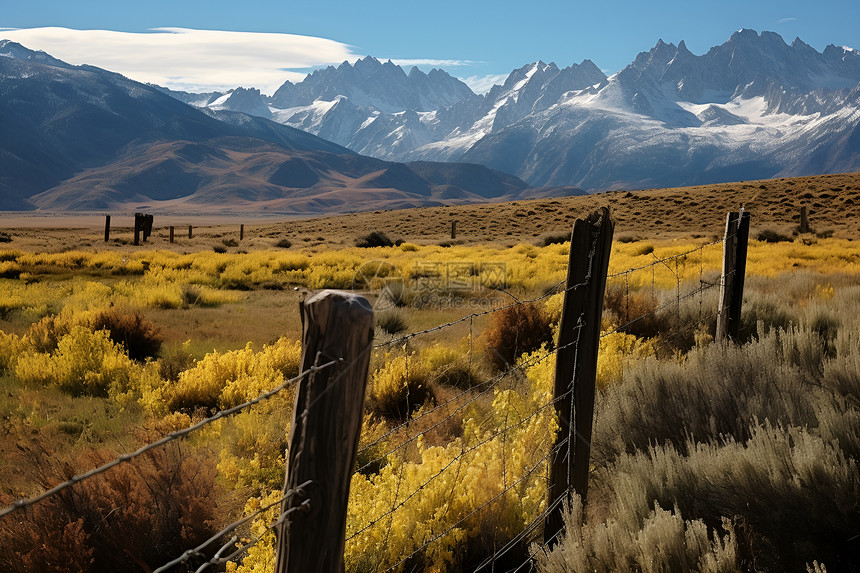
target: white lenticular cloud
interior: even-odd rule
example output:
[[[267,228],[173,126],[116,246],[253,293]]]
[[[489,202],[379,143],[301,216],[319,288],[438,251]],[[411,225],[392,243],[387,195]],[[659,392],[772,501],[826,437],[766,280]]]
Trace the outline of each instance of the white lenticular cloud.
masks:
[[[465,83],[477,94],[483,94],[487,92],[495,85],[502,85],[509,75],[505,74],[490,74],[492,75],[462,77],[458,78]]]
[[[481,63],[469,60],[430,59],[393,59],[392,62],[402,67],[416,66],[421,67],[445,67],[470,66]]]
[[[356,60],[357,56],[348,45],[328,39],[289,34],[222,31],[178,28],[158,28],[144,34],[103,30],[80,30],[52,27],[0,31],[0,38],[15,41],[30,49],[42,51],[74,65],[89,64],[123,74],[134,80],[152,83],[175,89],[194,91],[213,91],[241,87],[255,87],[269,95],[287,80],[300,81],[306,74],[295,70]]]

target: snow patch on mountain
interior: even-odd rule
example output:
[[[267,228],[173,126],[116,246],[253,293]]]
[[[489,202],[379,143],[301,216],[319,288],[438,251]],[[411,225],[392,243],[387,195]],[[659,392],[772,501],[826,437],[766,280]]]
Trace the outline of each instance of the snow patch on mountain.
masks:
[[[263,103],[274,121],[310,132],[362,154],[388,160],[470,161],[517,175],[533,185],[572,185],[590,189],[673,185],[768,177],[814,169],[851,171],[860,167],[860,50],[830,45],[821,53],[797,38],[789,45],[776,33],[739,30],[723,44],[696,56],[682,40],[677,45],[659,40],[652,49],[641,53],[624,69],[608,77],[589,60],[563,68],[540,61],[523,66],[479,95],[440,69],[426,74],[413,67],[408,74],[396,64],[369,58],[316,71],[298,84],[287,83]],[[231,94],[216,94],[203,105],[215,109],[235,109],[241,99]],[[256,98],[246,92],[241,100],[247,109]]]

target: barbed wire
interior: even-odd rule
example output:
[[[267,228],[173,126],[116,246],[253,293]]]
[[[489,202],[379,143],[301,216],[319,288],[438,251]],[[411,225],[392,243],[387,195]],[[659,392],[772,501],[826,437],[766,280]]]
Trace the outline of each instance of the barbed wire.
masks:
[[[724,243],[724,239],[703,244],[687,251],[662,258],[658,258],[654,261],[652,261],[645,265],[638,267],[633,267],[607,275],[607,279],[623,276],[624,274],[636,272],[643,270],[681,258],[682,258],[708,247]]]
[[[262,505],[256,510],[240,519],[224,527],[217,533],[196,547],[185,551],[182,555],[154,570],[152,573],[161,573],[176,565],[183,563],[192,557],[203,557],[203,550],[220,539],[225,535],[234,531],[239,527],[250,521],[259,515],[282,503],[313,483],[312,481],[307,481],[296,488],[289,490],[276,500],[266,504]]]
[[[363,447],[358,453],[361,453],[380,443],[398,431],[430,415],[441,408],[454,402],[460,398],[471,393],[477,387],[489,384],[489,386],[477,394],[472,394],[470,398],[438,422],[416,434],[388,452],[370,461],[355,471],[359,473],[397,451],[411,442],[437,428],[467,406],[479,399],[497,386],[499,382],[517,371],[524,371],[552,357],[556,352],[576,343],[572,342],[546,353],[516,364],[511,368],[469,389],[463,391],[454,397],[419,416],[397,426],[373,442]],[[576,329],[581,329],[585,325],[577,325]]]
[[[479,506],[450,526],[444,531],[436,535],[414,551],[386,570],[390,571],[395,569],[425,549],[434,542],[449,534],[467,520],[495,502],[528,478],[544,464],[552,454],[552,450],[540,459],[518,479],[493,497]],[[481,565],[473,571],[477,571],[485,565]],[[563,441],[567,441],[566,437]]]
[[[513,307],[522,306],[539,302],[557,294],[578,288],[586,286],[588,283],[582,283],[568,287],[562,291],[554,292],[567,281],[563,280],[548,289],[544,294],[536,298],[520,301],[516,300],[512,303],[492,309],[471,313],[455,320],[420,331],[409,333],[375,345],[375,349],[398,345],[402,344],[410,339],[440,331],[457,325],[467,321],[472,321],[476,318],[496,313]],[[510,294],[501,289],[493,289],[506,294]]]
[[[20,509],[33,505],[66,489],[102,473],[122,463],[128,462],[155,448],[185,436],[206,426],[216,421],[234,414],[272,397],[288,387],[293,385],[306,376],[334,365],[339,361],[334,360],[322,365],[314,366],[253,399],[228,409],[222,410],[213,416],[204,419],[186,428],[172,432],[158,440],[147,444],[128,454],[121,455],[109,462],[82,474],[76,475],[46,491],[34,497],[16,500],[10,505],[0,510],[0,518]]]
[[[234,536],[218,550],[212,558],[200,565],[200,567],[194,573],[201,573],[211,566],[216,565],[221,565],[226,563],[232,561],[256,545],[262,540],[262,536],[252,535],[249,540],[241,545],[230,554],[226,556],[222,557],[222,553],[241,540],[236,536]],[[279,516],[277,520],[266,526],[266,530],[274,530],[285,522],[290,515],[297,512],[306,512],[310,510],[310,500],[305,500],[300,504],[286,510]],[[165,570],[166,565],[152,573]]]
[[[518,534],[502,547],[502,549],[495,552],[478,565],[473,571],[476,573],[488,565],[492,564],[495,560],[504,555],[527,537],[535,529],[554,511],[567,500],[571,492],[569,486],[554,502],[550,504]],[[545,545],[560,534],[562,530],[558,530],[550,540],[545,541],[543,545]],[[527,559],[526,563],[532,559],[534,554]]]
[[[411,499],[446,471],[455,462],[467,454],[490,442],[504,433],[525,423],[534,418],[551,406],[562,400],[572,392],[569,390],[547,402],[530,415],[511,425],[507,426],[483,439],[477,443],[467,448],[464,447],[458,455],[453,458],[435,474],[431,476],[422,484],[417,489],[412,492],[391,510],[382,514],[351,535],[346,538],[346,542],[362,533],[398,509],[402,507]]]
[[[711,283],[707,283],[700,278],[698,287],[691,291],[683,295],[679,295],[672,301],[625,322],[614,329],[601,334],[600,339],[611,334],[625,329],[637,321],[641,320],[646,317],[659,313],[668,308],[678,306],[684,301],[719,285],[719,282]],[[491,557],[476,568],[476,571],[481,569],[506,553],[519,543],[545,519],[549,512],[556,508],[566,497],[561,495],[556,501],[514,538],[500,550],[495,552]],[[456,460],[461,460],[462,456],[475,448],[470,448],[469,450],[465,450],[452,460],[436,474],[420,486],[390,511],[371,522],[348,538],[351,539],[357,535],[368,529],[380,521],[385,517],[391,515],[391,511],[395,511],[404,506],[410,499],[416,495],[429,484],[432,480],[436,478],[449,468]],[[395,568],[402,564],[407,560],[428,546],[432,542],[449,533],[456,525],[445,532],[436,536],[427,543],[405,558],[395,565]],[[570,439],[566,438],[559,444],[555,445],[545,457],[544,460],[553,455],[557,455],[562,444],[569,443]],[[536,415],[551,404],[553,404],[567,397],[570,391],[568,391],[541,408],[532,416]],[[386,456],[396,451],[418,437],[415,436],[404,443],[391,450]],[[507,432],[511,428],[505,428],[492,435],[491,440]],[[555,355],[553,352],[540,357],[535,363]],[[535,553],[531,553],[527,561],[517,569],[520,569],[534,558]],[[487,504],[475,509],[468,517],[481,510]],[[512,372],[509,371],[496,378],[500,379]],[[465,406],[461,405],[458,409],[451,413],[449,417]],[[423,432],[428,431],[442,422],[440,422]],[[576,328],[582,328],[581,320]],[[655,264],[662,264],[664,261],[656,261]],[[481,394],[486,393],[490,388],[484,390]],[[361,468],[364,469],[371,464],[367,464]],[[378,461],[383,458],[378,458],[371,463]],[[695,249],[690,252],[695,252],[700,249]],[[561,347],[555,350],[560,350],[564,347]],[[482,443],[474,447],[479,447]],[[493,379],[484,382],[487,383]],[[515,487],[514,483],[511,487]]]

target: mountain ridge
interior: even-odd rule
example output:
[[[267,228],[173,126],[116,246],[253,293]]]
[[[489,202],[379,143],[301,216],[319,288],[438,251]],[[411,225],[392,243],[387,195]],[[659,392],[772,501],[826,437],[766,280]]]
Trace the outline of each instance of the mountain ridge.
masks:
[[[481,95],[459,92],[458,100],[432,109],[400,99],[395,112],[390,101],[376,101],[368,94],[386,91],[400,93],[405,72],[389,61],[384,64],[370,57],[315,72],[298,84],[284,83],[285,90],[303,93],[302,99],[289,99],[289,107],[280,107],[282,100],[272,97],[268,101],[273,120],[302,129],[366,155],[394,161],[464,161],[511,173],[533,186],[571,185],[591,190],[656,187],[811,174],[815,168],[839,173],[860,169],[860,150],[853,135],[860,124],[860,51],[830,44],[820,53],[797,37],[788,45],[778,33],[743,29],[732,34],[726,42],[696,56],[682,39],[677,45],[660,40],[649,50],[638,53],[628,66],[608,77],[589,60],[563,68],[540,61],[514,69],[505,81]],[[357,77],[380,79],[379,83],[352,96]],[[803,156],[826,148],[829,156],[812,162]],[[378,75],[363,73],[370,69],[385,70]]]
[[[366,157],[303,131],[262,118],[222,109],[196,109],[158,89],[92,66],[74,66],[8,41],[0,41],[0,156],[0,210],[71,210],[156,208],[224,212],[240,209],[292,213],[362,210],[388,206],[419,206],[489,199],[481,193],[488,188],[492,197],[514,197],[527,186],[523,182],[485,167],[436,164],[419,175],[407,165]],[[459,187],[433,182],[459,170],[475,170],[480,172]],[[252,88],[231,93],[252,103],[261,94]],[[221,100],[212,94],[207,101]]]

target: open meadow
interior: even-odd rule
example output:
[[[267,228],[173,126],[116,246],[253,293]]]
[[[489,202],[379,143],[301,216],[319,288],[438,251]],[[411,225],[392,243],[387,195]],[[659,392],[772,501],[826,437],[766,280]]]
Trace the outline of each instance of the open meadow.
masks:
[[[357,463],[351,481],[344,558],[349,572],[512,570],[531,559],[538,571],[858,571],[860,550],[860,174],[849,174],[488,205],[428,208],[276,222],[196,222],[192,239],[178,218],[174,243],[156,214],[154,234],[136,247],[126,220],[116,215],[110,241],[103,242],[103,218],[93,216],[79,229],[66,217],[63,228],[44,228],[18,217],[4,219],[0,242],[0,506],[24,498],[284,384],[275,396],[0,519],[0,566],[5,571],[153,571],[247,514],[249,522],[170,571],[193,571],[222,545],[251,547],[220,565],[222,571],[274,571],[274,531],[294,397],[289,381],[300,373],[301,301],[320,289],[354,289],[374,305],[376,327]],[[552,408],[554,361],[572,221],[608,205],[617,224],[610,258],[600,342],[588,504],[575,498],[566,512],[566,531],[551,550],[541,545],[540,519],[546,511],[547,462],[557,427]],[[742,206],[753,215],[740,334],[734,344],[713,343],[726,212]],[[809,207],[811,232],[797,233],[800,205]]]

